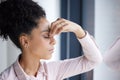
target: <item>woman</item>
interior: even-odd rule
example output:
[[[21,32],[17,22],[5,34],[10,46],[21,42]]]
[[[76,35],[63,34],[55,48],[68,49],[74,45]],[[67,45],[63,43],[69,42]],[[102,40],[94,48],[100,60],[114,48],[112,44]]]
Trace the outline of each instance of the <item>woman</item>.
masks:
[[[21,53],[17,60],[8,68],[0,74],[0,80],[49,80],[61,80],[81,73],[86,72],[91,70],[101,62],[102,60],[101,54],[93,40],[91,39],[90,35],[86,32],[77,24],[68,20],[60,18],[50,24],[45,17],[46,15],[43,9],[37,4],[31,0],[9,0],[0,4],[0,35],[3,39],[7,39],[9,37],[13,42],[21,51]],[[82,46],[83,47],[84,55],[73,59],[69,59],[61,61],[52,62],[46,63],[39,60],[43,59],[47,60],[51,58],[54,49],[55,41],[54,36],[61,33],[62,32],[71,32],[75,33],[75,34]]]

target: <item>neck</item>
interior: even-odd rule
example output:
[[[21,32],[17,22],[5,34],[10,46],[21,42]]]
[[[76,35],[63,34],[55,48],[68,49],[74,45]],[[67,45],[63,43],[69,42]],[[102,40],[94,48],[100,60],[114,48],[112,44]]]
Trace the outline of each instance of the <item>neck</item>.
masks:
[[[19,61],[19,62],[25,73],[29,75],[36,76],[37,73],[40,66],[40,60],[35,58],[30,54],[24,53],[22,53],[21,57]]]

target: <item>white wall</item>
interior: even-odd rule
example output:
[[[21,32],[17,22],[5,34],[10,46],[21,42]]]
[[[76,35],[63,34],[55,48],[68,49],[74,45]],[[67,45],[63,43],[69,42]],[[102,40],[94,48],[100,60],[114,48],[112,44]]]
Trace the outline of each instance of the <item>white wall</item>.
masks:
[[[0,38],[0,73],[2,71],[13,63],[17,58],[20,53],[20,50],[16,48],[16,47],[9,39],[6,43],[5,40],[3,43]],[[60,17],[60,4],[59,6],[60,1],[58,0],[33,0],[35,1],[39,2],[37,3],[39,4],[44,8],[47,14],[47,19],[51,22],[55,20],[59,17]],[[59,60],[60,50],[60,36],[56,36],[55,38],[57,39],[57,44],[55,46],[55,53],[54,51],[53,56],[51,60],[49,61],[58,60]]]
[[[0,39],[0,72],[6,68],[7,64],[7,42],[5,41],[2,40],[4,39]]]
[[[14,62],[15,62],[19,54],[21,53],[19,49],[15,46],[13,42],[9,39],[7,42],[7,66],[9,66]]]
[[[120,0],[95,0],[95,38],[100,47],[100,49],[102,52],[103,55],[105,51],[108,47],[109,47],[118,36],[120,36]],[[120,80],[120,72],[115,72],[110,69],[103,63],[104,64],[102,64],[97,68],[94,70],[94,80]]]

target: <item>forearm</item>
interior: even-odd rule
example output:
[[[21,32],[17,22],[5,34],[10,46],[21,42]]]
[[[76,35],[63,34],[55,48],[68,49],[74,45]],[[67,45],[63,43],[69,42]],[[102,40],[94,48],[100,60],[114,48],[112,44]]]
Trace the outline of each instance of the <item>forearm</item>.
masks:
[[[62,74],[58,76],[62,76],[62,78],[65,78],[75,75],[89,71],[93,69],[99,64],[102,62],[102,56],[99,50],[94,42],[88,34],[86,31],[86,36],[84,38],[80,39],[77,40],[79,40],[81,44],[83,49],[84,55],[77,58],[70,59],[66,60],[61,63],[60,70],[57,72],[62,73]]]
[[[102,57],[101,53],[98,48],[95,42],[92,38],[88,33],[89,32],[86,32],[86,36],[84,38],[80,39],[78,39],[80,42],[82,46],[83,50],[85,56],[88,60],[97,64],[101,62],[102,61]]]

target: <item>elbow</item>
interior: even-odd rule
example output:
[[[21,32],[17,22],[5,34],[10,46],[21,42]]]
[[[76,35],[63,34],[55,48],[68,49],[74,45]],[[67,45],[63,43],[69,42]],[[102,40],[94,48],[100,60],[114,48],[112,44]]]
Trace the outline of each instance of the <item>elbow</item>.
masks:
[[[103,57],[101,53],[99,53],[98,56],[95,61],[97,65],[101,64],[103,61]]]
[[[95,63],[94,61],[95,66],[100,65],[103,61],[103,57],[102,56],[98,56],[100,57],[96,58]]]

